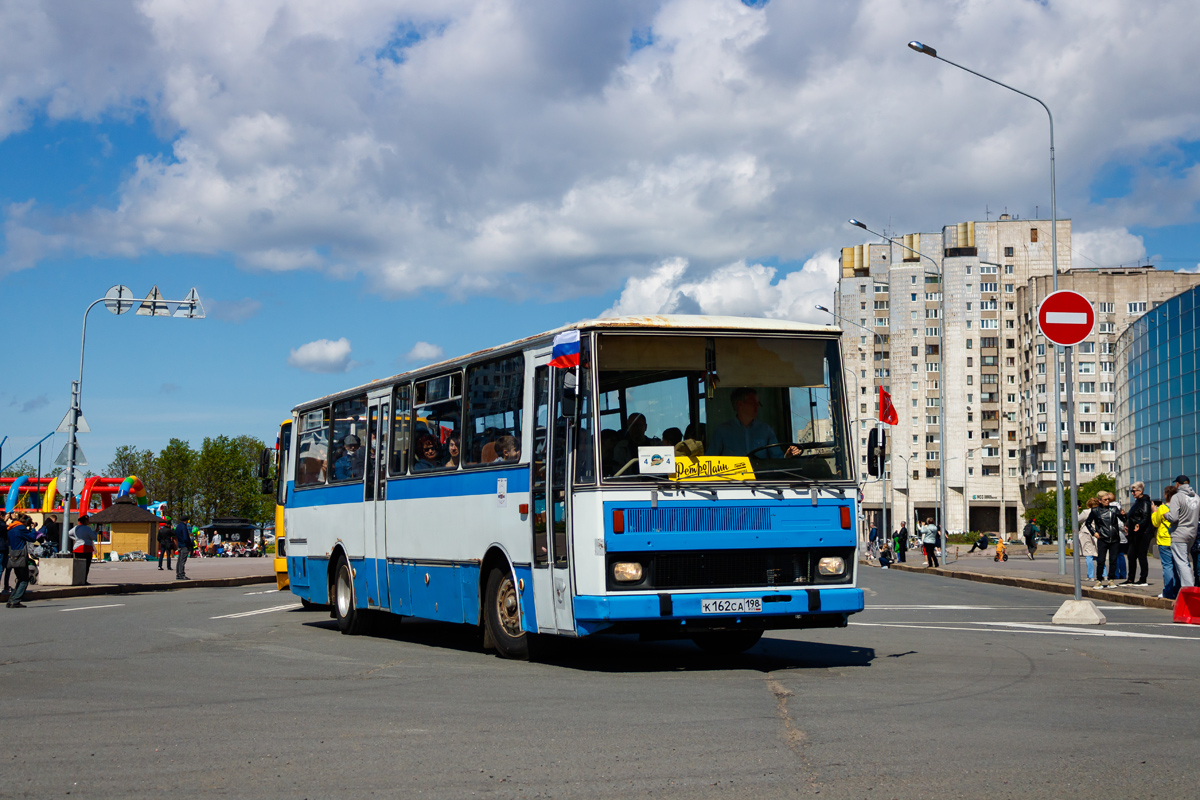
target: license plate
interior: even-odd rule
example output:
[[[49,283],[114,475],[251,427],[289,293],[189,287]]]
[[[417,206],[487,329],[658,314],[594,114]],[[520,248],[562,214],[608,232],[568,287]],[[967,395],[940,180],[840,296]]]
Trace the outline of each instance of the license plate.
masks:
[[[762,612],[762,600],[758,598],[750,598],[746,599],[701,599],[702,614],[723,614],[758,613]]]

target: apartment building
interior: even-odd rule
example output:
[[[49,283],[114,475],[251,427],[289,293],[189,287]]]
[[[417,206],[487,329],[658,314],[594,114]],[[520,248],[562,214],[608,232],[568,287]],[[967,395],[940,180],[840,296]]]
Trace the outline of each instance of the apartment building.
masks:
[[[900,423],[889,428],[890,473],[885,489],[879,482],[866,485],[864,507],[871,516],[887,499],[892,518],[914,520],[935,516],[941,494],[941,416],[945,414],[946,450],[947,528],[1009,533],[1019,529],[1024,508],[1036,493],[1054,487],[1054,443],[1047,433],[1055,425],[1046,387],[1053,391],[1053,362],[1036,327],[1036,307],[1052,288],[1051,222],[1002,216],[998,219],[951,224],[934,233],[907,234],[882,242],[843,248],[835,308],[846,331],[843,351],[859,465],[864,467],[866,436],[877,417],[878,385],[890,392]],[[1076,447],[1081,481],[1113,469],[1116,411],[1113,391],[1115,339],[1139,314],[1200,281],[1199,275],[1160,271],[1153,268],[1072,270],[1071,220],[1058,220],[1059,288],[1080,291],[1096,303],[1098,324],[1092,339],[1076,347]],[[945,353],[940,353],[939,332],[944,333]]]

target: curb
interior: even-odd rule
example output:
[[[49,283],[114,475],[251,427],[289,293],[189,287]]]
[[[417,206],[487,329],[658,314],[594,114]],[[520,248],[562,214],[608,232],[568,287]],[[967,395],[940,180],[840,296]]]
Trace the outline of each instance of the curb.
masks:
[[[963,580],[1029,589],[1074,596],[1074,585],[1038,579],[1019,578],[936,568],[913,567],[902,564],[892,564],[888,569],[919,573],[933,574]],[[1163,598],[1131,595],[1113,591],[1082,587],[1081,595],[1088,598],[1144,607],[1170,610],[1174,609],[1174,601]]]
[[[139,583],[99,584],[82,586],[42,587],[28,589],[24,600],[33,601],[61,598],[132,594],[137,593],[205,588],[232,587],[268,583],[274,583],[276,579],[274,575],[197,579],[156,583]]]

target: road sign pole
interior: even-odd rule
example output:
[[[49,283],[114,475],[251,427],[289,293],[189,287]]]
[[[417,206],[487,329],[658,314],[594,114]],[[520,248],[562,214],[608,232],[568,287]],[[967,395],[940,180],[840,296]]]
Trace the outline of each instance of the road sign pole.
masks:
[[[1076,601],[1082,600],[1078,528],[1077,460],[1074,423],[1072,347],[1065,347],[1065,358],[1068,441],[1070,456],[1070,500],[1069,511],[1071,538],[1073,545],[1074,597]],[[1063,521],[1059,520],[1058,529],[1063,530]]]

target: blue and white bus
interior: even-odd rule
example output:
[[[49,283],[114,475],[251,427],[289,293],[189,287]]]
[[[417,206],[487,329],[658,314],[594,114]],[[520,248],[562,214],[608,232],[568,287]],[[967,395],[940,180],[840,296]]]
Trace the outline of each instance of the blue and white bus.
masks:
[[[409,372],[298,405],[280,450],[289,586],[308,605],[329,605],[343,633],[361,632],[369,614],[381,612],[481,626],[485,645],[510,658],[528,657],[532,634],[578,637],[603,632],[640,634],[647,638],[689,638],[705,649],[737,653],[754,645],[766,630],[844,626],[865,601],[856,585],[857,493],[836,328],[760,319],[699,316],[653,316],[592,320]],[[579,367],[550,366],[553,340],[565,331],[579,331]]]

